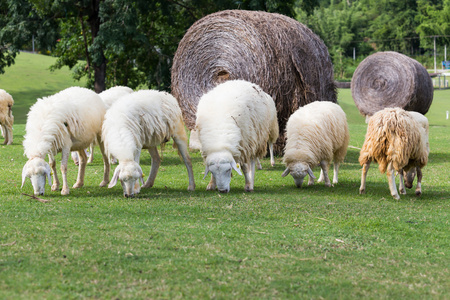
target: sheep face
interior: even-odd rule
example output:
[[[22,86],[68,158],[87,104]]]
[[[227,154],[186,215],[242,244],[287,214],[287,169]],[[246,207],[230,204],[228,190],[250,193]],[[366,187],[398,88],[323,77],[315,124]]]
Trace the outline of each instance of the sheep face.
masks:
[[[205,178],[210,171],[214,178],[217,189],[222,193],[226,193],[230,191],[231,173],[233,169],[237,171],[241,176],[242,174],[238,168],[236,163],[230,153],[224,152],[214,153],[206,158]]]
[[[404,177],[405,182],[404,183],[407,188],[412,188],[414,179],[415,179],[416,174],[417,170],[415,166],[408,171],[403,171]]]
[[[34,191],[34,195],[38,196],[39,195],[44,195],[46,179],[48,180],[48,184],[50,185],[51,179],[51,170],[49,165],[44,159],[40,158],[32,158],[26,163],[23,169],[22,174],[22,188],[26,180],[26,178],[30,178]]]
[[[112,179],[108,187],[111,188],[116,185],[117,181],[120,180],[123,189],[123,193],[125,197],[133,197],[140,192],[140,180],[143,184],[143,173],[141,168],[137,162],[131,161],[127,161],[129,162],[119,163],[119,165],[115,171]]]
[[[297,187],[299,188],[301,187],[305,177],[308,175],[314,179],[316,179],[315,178],[311,169],[307,164],[303,163],[299,162],[301,163],[296,163],[288,166],[284,172],[283,171],[282,177],[286,177],[289,173],[292,176]]]

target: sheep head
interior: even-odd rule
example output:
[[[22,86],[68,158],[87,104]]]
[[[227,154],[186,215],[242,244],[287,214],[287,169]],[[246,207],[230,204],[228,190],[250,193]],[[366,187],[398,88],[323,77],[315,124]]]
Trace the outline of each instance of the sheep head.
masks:
[[[34,195],[38,196],[39,195],[44,195],[46,179],[48,180],[48,184],[51,185],[51,170],[49,165],[44,159],[40,158],[33,158],[29,159],[23,168],[22,175],[22,188],[26,180],[26,178],[30,178],[34,191]]]
[[[306,175],[309,175],[311,178],[316,179],[309,165],[301,162],[297,162],[299,163],[295,163],[288,165],[284,172],[282,173],[282,177],[289,175],[287,174],[291,174],[295,182],[296,186],[300,188]]]
[[[417,168],[415,166],[407,171],[403,170],[404,180],[405,187],[411,189],[413,185],[413,182],[415,178],[417,172]]]
[[[143,185],[143,173],[141,168],[137,162],[133,161],[127,161],[123,162],[119,162],[119,164],[115,171],[110,183],[108,186],[110,188],[114,187],[117,183],[118,180],[120,180],[123,189],[123,193],[125,197],[133,197],[140,192],[140,180]]]
[[[237,166],[237,165],[233,157],[229,152],[224,151],[222,152],[212,153],[206,157],[206,161],[205,174],[204,179],[210,171],[215,180],[216,185],[219,192],[226,193],[230,191],[231,173],[233,168],[239,175],[243,175]]]

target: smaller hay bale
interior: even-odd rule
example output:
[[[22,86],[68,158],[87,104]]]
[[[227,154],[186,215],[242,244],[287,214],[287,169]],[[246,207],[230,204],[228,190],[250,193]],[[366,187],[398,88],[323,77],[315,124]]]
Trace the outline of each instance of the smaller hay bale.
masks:
[[[418,112],[425,115],[428,111],[433,99],[433,87],[430,75],[422,65],[415,60],[397,52],[387,51],[389,52],[381,52],[370,55],[359,64],[352,78],[351,85],[352,96],[355,103],[361,114],[365,116],[370,116],[378,111],[388,107],[399,107],[405,110]]]

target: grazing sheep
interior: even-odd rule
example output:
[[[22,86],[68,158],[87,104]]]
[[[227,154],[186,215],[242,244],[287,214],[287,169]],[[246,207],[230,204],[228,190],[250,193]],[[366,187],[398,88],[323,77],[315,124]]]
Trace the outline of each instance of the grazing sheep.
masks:
[[[375,113],[369,120],[367,131],[364,143],[360,153],[359,162],[363,168],[362,173],[360,191],[360,195],[366,192],[366,177],[371,161],[378,162],[380,173],[387,173],[391,195],[396,199],[400,199],[395,184],[395,170],[400,174],[400,192],[405,193],[403,179],[404,172],[408,173],[412,168],[416,167],[418,175],[418,189],[415,194],[421,195],[421,189],[419,179],[421,180],[421,169],[427,164],[429,151],[428,140],[428,136],[424,127],[415,118],[412,114],[400,108],[386,108]]]
[[[283,161],[286,165],[286,169],[282,174],[283,178],[290,173],[294,179],[296,186],[301,187],[305,176],[309,175],[308,185],[314,184],[314,176],[312,170],[315,165],[320,165],[321,169],[321,173],[318,182],[325,181],[325,186],[330,187],[331,185],[328,173],[329,166],[333,160],[334,166],[333,184],[338,183],[338,172],[340,163],[342,163],[346,155],[349,138],[349,132],[345,114],[339,105],[331,102],[323,101],[317,101],[306,105],[300,108],[290,116],[286,128],[286,145]]]
[[[236,163],[241,163],[245,178],[245,191],[252,191],[254,186],[255,166],[256,159],[265,156],[268,142],[273,164],[273,143],[278,139],[278,127],[276,110],[274,102],[271,97],[262,90],[258,85],[242,80],[235,80],[222,83],[201,97],[198,105],[196,121],[196,127],[201,145],[202,155],[206,164],[205,177],[210,172],[212,173],[211,180],[206,190],[213,190],[217,187],[220,192],[226,192],[230,191],[231,171],[233,169],[242,175]]]
[[[408,189],[412,188],[414,179],[417,173],[417,184],[415,192],[416,195],[420,196],[422,192],[421,189],[422,172],[420,166],[413,166],[407,171],[399,172],[404,175],[404,180],[404,186],[399,186],[399,190],[401,194],[406,194],[405,185]],[[425,140],[427,155],[428,155],[430,151],[428,139],[429,131],[429,125],[428,120],[425,116],[418,112],[408,111],[408,112],[420,125],[421,136]],[[399,184],[402,184],[403,182],[401,179]]]
[[[5,139],[3,144],[9,145],[13,143],[13,138],[12,129],[14,121],[14,117],[12,114],[12,108],[14,101],[11,95],[4,90],[0,88],[0,120],[1,130],[2,134]]]
[[[128,94],[132,93],[134,91],[130,88],[125,86],[116,86],[108,89],[98,94],[104,103],[107,111],[115,101],[121,97]],[[94,148],[94,143],[91,143],[89,149],[89,157],[87,163],[92,163],[94,158],[93,154]],[[71,156],[75,164],[77,165],[79,164],[79,160],[77,152],[71,152]],[[116,163],[116,159],[113,157],[110,158],[110,163]]]
[[[106,186],[109,181],[109,172],[110,168],[108,160],[104,153],[104,148],[101,139],[101,128],[106,109],[100,97],[93,91],[79,87],[71,87],[51,96],[39,100],[30,108],[26,125],[26,133],[23,145],[28,160],[23,169],[22,176],[22,187],[27,177],[31,179],[35,195],[43,195],[46,177],[50,183],[50,165],[54,176],[52,191],[59,190],[59,184],[54,157],[58,152],[62,152],[61,169],[63,184],[61,195],[68,195],[69,191],[67,179],[67,163],[71,151],[78,151],[80,161],[77,181],[72,188],[78,188],[83,186],[87,158],[84,150],[93,140],[98,139],[104,162],[104,176],[100,186]],[[49,156],[49,165],[44,161],[45,155]]]
[[[156,147],[172,138],[180,154],[183,159],[187,169],[189,178],[188,190],[195,190],[195,185],[191,161],[187,148],[187,138],[181,112],[176,99],[169,93],[152,90],[142,90],[120,98],[106,113],[103,128],[103,138],[107,152],[117,158],[119,162],[109,186],[110,188],[116,185],[117,179],[121,181],[125,197],[131,197],[140,192],[139,180],[143,182],[143,173],[139,163],[142,148],[148,149],[151,156],[151,170],[148,178],[142,188],[152,187],[154,183],[161,161]]]

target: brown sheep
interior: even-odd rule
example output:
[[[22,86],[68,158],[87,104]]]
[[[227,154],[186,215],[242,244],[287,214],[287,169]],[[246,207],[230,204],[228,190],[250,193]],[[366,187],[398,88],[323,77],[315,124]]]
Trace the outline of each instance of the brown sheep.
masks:
[[[396,199],[400,199],[395,184],[395,170],[400,174],[400,190],[404,195],[404,173],[415,167],[419,170],[427,164],[428,158],[428,137],[424,135],[425,131],[410,113],[400,108],[386,108],[375,113],[369,120],[368,127],[364,143],[360,153],[359,161],[362,167],[362,174],[360,190],[360,194],[365,193],[366,185],[366,177],[371,161],[378,162],[380,173],[387,173],[391,195]],[[416,191],[417,196],[421,194],[421,189],[420,192]],[[418,182],[418,187],[420,190],[420,182]]]
[[[10,145],[13,141],[12,129],[14,121],[14,117],[12,114],[12,108],[14,101],[11,95],[4,90],[0,88],[0,120],[1,130],[2,134],[5,139],[4,144]]]

